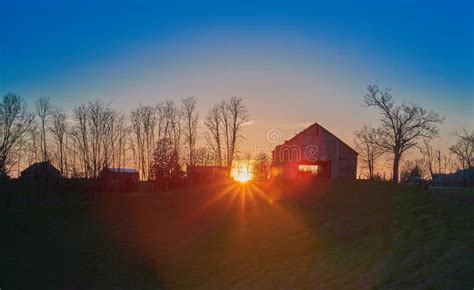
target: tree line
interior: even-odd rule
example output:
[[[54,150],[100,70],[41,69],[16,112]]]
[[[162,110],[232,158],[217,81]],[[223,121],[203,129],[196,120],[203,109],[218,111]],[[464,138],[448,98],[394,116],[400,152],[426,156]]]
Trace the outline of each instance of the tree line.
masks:
[[[41,97],[35,102],[32,110],[28,109],[26,99],[14,93],[8,93],[2,97],[0,104],[0,173],[8,175],[15,171],[20,172],[24,167],[37,162],[49,162],[58,168],[64,177],[85,178],[97,178],[103,169],[132,166],[138,170],[142,180],[166,178],[171,175],[181,174],[184,165],[212,165],[225,166],[230,171],[237,152],[238,141],[242,136],[242,126],[249,118],[248,111],[241,97],[231,97],[212,106],[205,118],[203,132],[205,143],[198,147],[199,115],[196,97],[186,97],[177,102],[170,100],[153,105],[141,105],[134,109],[127,115],[112,108],[110,104],[99,101],[91,101],[75,107],[69,116],[62,107],[54,106],[48,97]]]
[[[376,163],[384,156],[391,164],[393,182],[398,182],[400,165],[407,152],[412,149],[418,149],[423,158],[414,160],[405,160],[404,171],[415,166],[422,168],[432,180],[434,174],[451,172],[456,169],[467,169],[474,165],[474,131],[463,130],[454,134],[457,140],[449,149],[449,154],[441,154],[441,150],[433,149],[432,140],[438,137],[438,126],[445,120],[438,113],[415,104],[396,104],[391,93],[391,89],[381,89],[376,86],[368,86],[364,99],[364,106],[375,108],[380,115],[379,126],[374,128],[369,125],[365,125],[354,133],[355,137],[354,143],[359,154],[360,165],[366,172],[369,179],[379,178],[376,172]],[[451,156],[455,156],[455,160],[451,160]]]

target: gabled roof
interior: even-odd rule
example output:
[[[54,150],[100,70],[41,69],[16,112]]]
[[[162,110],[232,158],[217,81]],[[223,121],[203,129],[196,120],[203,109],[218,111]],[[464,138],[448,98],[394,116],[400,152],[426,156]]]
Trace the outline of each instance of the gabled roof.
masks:
[[[343,144],[356,154],[358,155],[359,153],[350,146],[343,141],[335,135],[325,128],[316,122],[304,129],[288,140],[285,141],[284,144],[292,143],[297,137],[304,134],[309,130],[314,127],[318,126],[327,132],[341,143]]]
[[[22,171],[21,170],[21,174],[24,174],[33,171],[40,170],[44,170],[47,168],[49,168],[59,172],[59,170],[53,166],[50,162],[46,161],[44,162],[38,162],[31,165]]]

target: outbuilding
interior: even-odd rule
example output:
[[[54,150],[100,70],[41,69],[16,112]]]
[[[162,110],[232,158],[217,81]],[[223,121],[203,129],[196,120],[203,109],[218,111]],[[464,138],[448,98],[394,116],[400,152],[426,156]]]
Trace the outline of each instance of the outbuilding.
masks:
[[[56,168],[49,162],[41,162],[35,163],[31,165],[22,171],[21,172],[20,178],[25,181],[32,182],[52,183],[58,181],[61,175],[60,171]]]
[[[319,177],[333,179],[356,179],[357,159],[358,153],[340,139],[317,123],[313,124],[282,144],[277,146],[272,152],[272,159],[271,172],[272,176],[284,178],[309,177]]]

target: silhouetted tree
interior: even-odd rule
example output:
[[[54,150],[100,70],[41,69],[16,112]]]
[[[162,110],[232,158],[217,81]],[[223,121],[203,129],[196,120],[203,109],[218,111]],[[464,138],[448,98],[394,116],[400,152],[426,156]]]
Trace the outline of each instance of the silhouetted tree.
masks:
[[[231,119],[229,107],[229,104],[227,100],[223,100],[222,102],[218,104],[219,110],[221,130],[223,137],[224,144],[225,148],[225,156],[224,154],[225,162],[227,168],[231,168],[229,166],[230,155],[231,141]]]
[[[142,179],[147,179],[148,175],[149,169],[146,162],[147,161],[145,149],[144,131],[143,127],[144,127],[142,118],[143,112],[142,105],[140,107],[132,111],[130,116],[131,122],[131,128],[134,135],[134,142],[132,142],[135,164],[139,171]]]
[[[82,104],[74,109],[74,117],[75,123],[72,132],[72,134],[75,145],[80,153],[81,157],[80,162],[82,164],[83,176],[87,178],[91,176],[90,172],[89,155],[89,144],[88,111],[88,107],[84,104]]]
[[[155,151],[153,157],[153,162],[150,173],[153,180],[161,186],[166,189],[171,185],[175,184],[181,181],[184,173],[181,168],[179,157],[179,153],[172,140],[167,138],[163,138],[157,142]]]
[[[55,109],[52,114],[51,125],[49,129],[55,139],[58,150],[58,159],[59,167],[61,174],[65,173],[65,142],[67,130],[66,115],[62,109]]]
[[[111,163],[113,159],[113,152],[116,150],[114,140],[114,134],[118,113],[111,108],[110,106],[99,101],[89,102],[87,105],[83,104],[75,108],[74,113],[74,121],[71,133],[74,144],[81,156],[80,162],[83,168],[83,176],[87,178],[97,178],[104,167],[108,167]]]
[[[126,123],[124,114],[118,114],[116,118],[114,123],[113,142],[114,151],[113,156],[113,161],[114,167],[125,167],[127,155],[127,135],[129,135],[130,130]]]
[[[458,140],[455,144],[450,147],[449,149],[457,158],[462,169],[466,169],[471,167],[474,163],[474,131],[470,132],[469,133],[467,129],[463,129],[461,133],[456,133]]]
[[[15,94],[9,93],[4,95],[0,103],[0,173],[7,174],[16,161],[15,152],[19,143],[31,125],[34,117],[26,111],[26,103],[23,98]]]
[[[112,118],[113,112],[109,106],[99,101],[89,102],[88,107],[88,124],[90,139],[89,137],[90,149],[90,162],[91,174],[93,178],[97,178],[99,175],[102,169],[108,165],[109,153],[109,145],[106,137],[108,125],[113,122]]]
[[[425,138],[420,148],[420,152],[422,153],[425,166],[429,174],[431,179],[433,179],[433,177],[436,172],[436,162],[438,162],[438,171],[440,171],[440,152],[436,150],[434,150],[430,143],[430,139]]]
[[[195,161],[197,134],[198,121],[199,115],[196,108],[197,103],[196,98],[192,97],[187,97],[182,99],[182,111],[184,122],[184,128],[185,126],[184,135],[185,141],[188,147],[188,156],[190,165],[195,165],[196,159]]]
[[[53,109],[51,104],[49,98],[45,97],[41,97],[36,103],[36,114],[38,115],[40,122],[41,139],[41,143],[42,161],[44,162],[49,161],[49,158],[47,148],[47,139],[46,134],[48,125],[48,121]]]
[[[411,104],[406,104],[396,105],[392,99],[391,89],[380,90],[377,86],[368,86],[368,92],[364,97],[365,105],[376,108],[379,112],[381,116],[380,120],[381,124],[379,128],[372,130],[376,137],[374,143],[382,148],[384,151],[393,155],[392,177],[392,181],[397,183],[399,179],[399,166],[401,158],[406,151],[417,146],[420,139],[425,138],[429,139],[437,135],[438,131],[437,125],[442,123],[443,119],[439,114],[433,111],[428,111],[419,105]]]
[[[181,143],[183,116],[182,111],[177,107],[173,101],[166,101],[154,107],[148,106],[142,106],[131,112],[131,130],[134,134],[130,144],[136,165],[139,169],[141,178],[145,180],[149,179],[151,168],[156,150],[156,146],[155,139],[159,140],[166,139],[172,144],[178,155],[181,153]]]
[[[370,126],[364,125],[362,129],[354,133],[355,137],[354,143],[357,151],[358,151],[361,164],[367,169],[369,175],[368,176],[370,180],[374,179],[375,164],[377,160],[384,152],[381,147],[376,144],[376,139],[377,137],[373,130]]]
[[[249,120],[249,117],[247,109],[243,103],[243,99],[241,97],[237,97],[233,96],[235,97],[231,97],[229,101],[225,101],[221,104],[220,108],[223,128],[224,128],[224,135],[226,143],[226,150],[227,152],[226,157],[227,167],[230,173],[235,155],[237,142],[240,137],[242,137],[241,133],[242,129],[242,125]]]
[[[262,152],[258,154],[257,154],[255,158],[255,160],[253,164],[253,170],[254,178],[257,180],[263,180],[267,179],[270,173],[271,158],[270,157],[267,153]]]
[[[219,105],[213,105],[209,111],[205,121],[205,124],[209,131],[206,136],[206,140],[210,148],[214,151],[216,158],[215,158],[218,166],[222,166],[222,159],[221,136],[221,121],[220,110]]]
[[[215,157],[212,151],[211,151],[206,147],[200,147],[196,149],[195,156],[195,163],[194,165],[206,166],[215,163],[212,161],[216,160],[213,158]]]
[[[38,124],[34,118],[33,118],[30,126],[25,135],[26,142],[25,153],[27,156],[27,163],[30,164],[36,163],[42,159],[41,152],[41,148],[38,151],[38,146],[41,147],[39,127]]]
[[[424,174],[422,169],[420,165],[420,161],[418,160],[414,160],[416,161],[409,161],[404,164],[401,175],[401,182],[404,183],[410,183],[415,182],[422,179]]]
[[[172,144],[174,148],[180,157],[182,150],[181,146],[182,144],[183,122],[183,116],[180,109],[176,105],[173,101],[166,101],[163,105],[164,126],[162,130],[162,135],[161,139],[168,139]]]

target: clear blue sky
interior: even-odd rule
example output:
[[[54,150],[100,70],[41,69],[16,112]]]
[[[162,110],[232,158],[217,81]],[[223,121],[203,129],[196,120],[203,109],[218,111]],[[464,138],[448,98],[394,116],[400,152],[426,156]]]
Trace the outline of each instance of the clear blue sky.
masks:
[[[256,1],[127,1],[41,1],[0,1],[0,93],[15,92],[25,97],[30,103],[40,96],[47,95],[57,104],[69,109],[83,101],[100,98],[112,102],[119,110],[127,110],[140,103],[156,103],[161,100],[191,95],[199,98],[202,115],[211,104],[235,94],[245,98],[254,122],[250,137],[262,136],[265,129],[275,125],[293,135],[298,125],[318,121],[350,142],[353,130],[377,116],[360,106],[365,88],[369,83],[392,88],[398,101],[421,103],[446,115],[445,135],[460,126],[472,126],[474,88],[474,1],[342,1]]]

